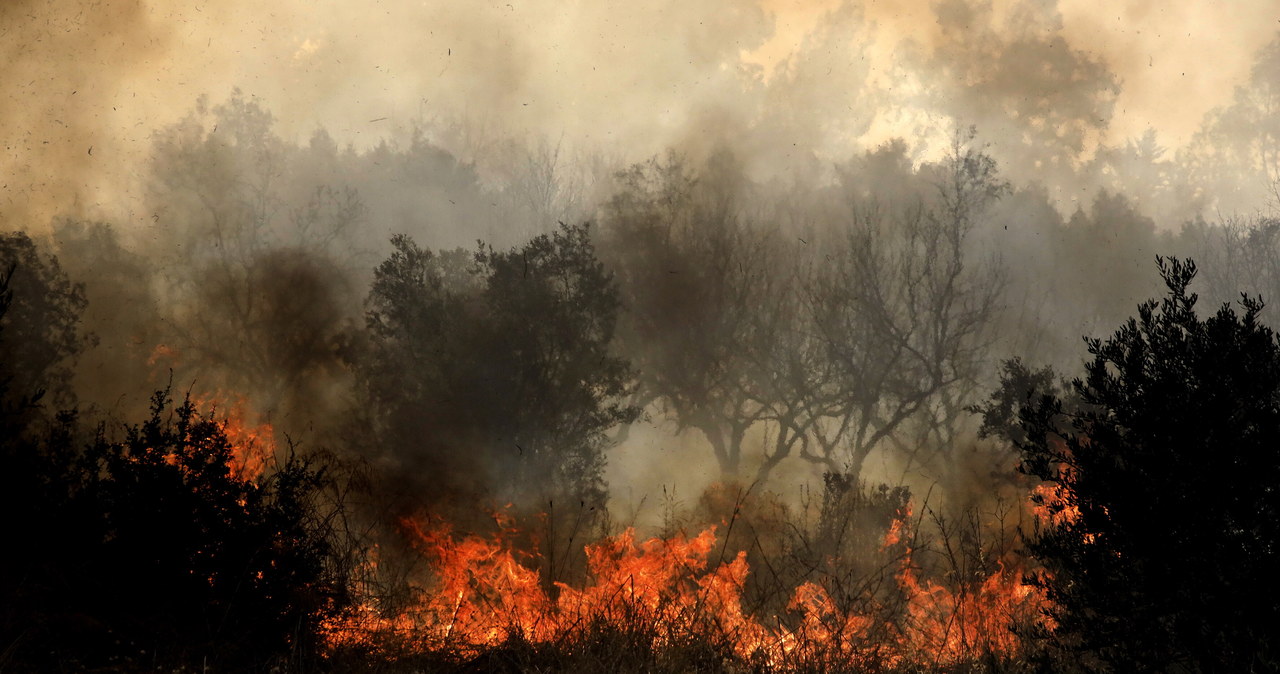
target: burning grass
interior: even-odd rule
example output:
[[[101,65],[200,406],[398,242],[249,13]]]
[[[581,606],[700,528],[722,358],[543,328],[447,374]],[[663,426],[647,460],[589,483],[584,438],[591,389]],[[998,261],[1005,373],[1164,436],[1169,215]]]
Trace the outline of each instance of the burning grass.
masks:
[[[290,652],[293,659],[320,670],[623,671],[1008,671],[1028,668],[1032,652],[1027,628],[1043,627],[1044,589],[1024,582],[1023,559],[1013,551],[1011,530],[968,511],[955,520],[911,501],[905,488],[870,490],[831,479],[819,499],[789,509],[775,496],[718,484],[702,495],[687,524],[670,515],[662,535],[648,536],[628,527],[581,545],[585,526],[556,527],[556,517],[574,519],[575,513],[520,513],[510,506],[495,513],[487,527],[469,528],[430,515],[400,517],[381,547],[338,526],[345,523],[342,498],[315,494],[325,467],[277,457],[272,428],[234,398],[188,401],[169,414],[169,398],[158,394],[152,420],[128,433],[124,444],[100,447],[108,462],[102,487],[83,491],[87,511],[103,511],[92,498],[104,489],[119,503],[128,495],[140,505],[111,513],[113,530],[141,532],[131,538],[142,548],[118,553],[119,586],[145,588],[153,604],[164,607],[177,586],[194,606],[236,615],[247,631],[271,635],[218,663],[229,670],[264,653]],[[200,631],[209,611],[192,610],[183,639],[230,654],[230,643],[247,642],[230,626],[210,641]],[[157,580],[137,563],[175,540],[173,532],[190,533],[162,568],[177,577]],[[155,493],[187,499],[201,519],[194,530],[171,507],[154,508]],[[1054,523],[1043,488],[1012,512]],[[156,486],[142,494],[119,481],[153,473]],[[138,636],[126,656],[131,663],[156,646]],[[302,622],[319,626],[304,639],[285,629]],[[115,587],[88,603],[119,606]],[[178,663],[190,654],[177,652],[165,656]],[[146,621],[138,634],[161,631]]]
[[[425,517],[403,518],[398,527],[427,565],[406,602],[384,602],[372,591],[351,610],[326,622],[322,629],[331,660],[355,658],[420,666],[468,669],[572,669],[764,671],[901,671],[965,669],[1010,670],[1024,665],[1028,652],[1022,629],[1035,625],[1045,601],[1041,590],[1023,582],[1024,570],[1015,557],[977,548],[936,516],[931,523],[912,516],[910,506],[898,509],[861,559],[843,558],[829,539],[794,528],[791,539],[767,556],[755,530],[750,548],[734,550],[726,543],[751,523],[730,521],[689,534],[679,532],[642,540],[632,527],[584,546],[585,572],[573,582],[544,578],[545,558],[508,513],[495,514],[496,529],[490,534],[461,533],[448,523]],[[925,543],[921,534],[928,527],[939,540]],[[370,564],[368,578],[378,576],[376,564]]]

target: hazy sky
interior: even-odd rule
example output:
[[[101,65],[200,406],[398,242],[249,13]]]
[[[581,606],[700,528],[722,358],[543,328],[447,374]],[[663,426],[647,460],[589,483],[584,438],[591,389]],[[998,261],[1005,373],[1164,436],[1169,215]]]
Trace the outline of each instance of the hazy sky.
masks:
[[[859,4],[804,0],[636,0],[502,0],[498,2],[270,0],[7,0],[0,8],[0,167],[5,177],[0,214],[37,220],[54,212],[126,209],[154,128],[180,118],[202,93],[219,102],[236,86],[259,98],[278,116],[283,135],[301,141],[320,125],[340,140],[364,145],[420,118],[464,118],[496,133],[538,134],[640,156],[774,118],[807,142],[825,146],[908,132],[889,116],[868,127],[867,96],[857,93],[862,81],[893,93],[910,88],[896,69],[909,53],[927,53],[939,31],[932,0],[865,1]],[[1107,64],[1122,84],[1107,140],[1119,141],[1154,127],[1168,146],[1184,143],[1209,108],[1224,101],[1247,74],[1254,53],[1280,30],[1280,5],[1272,0],[1220,2],[1209,1],[999,0],[992,11],[995,24],[1033,16],[1032,25],[1060,33],[1071,46]],[[796,82],[771,93],[766,84],[789,73]]]
[[[1105,62],[1120,80],[1122,88],[1111,130],[1111,140],[1123,140],[1155,127],[1169,145],[1180,145],[1190,137],[1207,111],[1230,95],[1232,89],[1246,78],[1255,52],[1280,32],[1280,4],[1269,0],[1189,0],[1181,2],[1118,0],[995,1],[995,13],[1006,15],[1018,8],[1060,14],[1062,31],[1069,43]],[[763,6],[777,17],[775,34],[750,57],[763,62],[775,62],[794,50],[827,9],[840,3],[803,0],[763,0]],[[908,37],[928,43],[936,36],[935,0],[867,0],[864,5],[868,17],[896,40]],[[892,54],[881,52],[878,56],[892,61]]]

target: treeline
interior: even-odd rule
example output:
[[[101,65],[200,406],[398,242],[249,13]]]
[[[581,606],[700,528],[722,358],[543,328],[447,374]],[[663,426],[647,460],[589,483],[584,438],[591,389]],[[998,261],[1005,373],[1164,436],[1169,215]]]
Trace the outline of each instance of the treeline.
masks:
[[[74,329],[81,298],[52,261],[41,267],[38,256],[7,263],[0,275],[0,439],[0,508],[5,522],[7,550],[0,565],[0,629],[6,645],[0,664],[15,671],[111,669],[121,671],[207,666],[229,671],[256,667],[289,654],[316,653],[315,622],[342,607],[349,592],[349,537],[338,528],[345,482],[333,469],[341,464],[324,452],[263,457],[270,470],[260,475],[246,475],[224,421],[197,411],[189,398],[176,403],[167,389],[154,394],[149,414],[139,423],[86,420],[74,408],[54,409],[60,371],[32,357],[32,341]],[[6,252],[29,249],[29,239],[7,235]],[[32,326],[33,316],[48,322]]]
[[[70,278],[83,283],[85,338],[97,340],[64,387],[99,409],[144,412],[146,390],[161,387],[170,368],[178,381],[246,397],[290,433],[363,434],[373,419],[352,419],[351,409],[372,409],[356,395],[390,400],[396,392],[371,388],[367,371],[388,356],[380,342],[398,327],[373,324],[409,301],[374,275],[411,272],[378,264],[387,254],[429,256],[422,273],[439,274],[442,296],[478,293],[500,253],[546,258],[538,249],[574,247],[580,270],[546,272],[590,275],[581,281],[599,295],[556,330],[594,322],[607,351],[633,368],[624,402],[704,440],[725,475],[762,479],[783,462],[808,461],[821,470],[859,474],[868,454],[886,446],[905,450],[899,472],[917,470],[954,437],[975,430],[964,410],[1006,354],[1066,366],[1074,362],[1080,333],[1099,335],[1160,289],[1148,270],[1155,253],[1177,254],[1203,261],[1207,297],[1228,301],[1244,290],[1267,298],[1275,294],[1273,222],[1264,217],[1157,224],[1136,205],[1153,195],[1106,191],[1064,217],[1042,186],[1011,182],[972,134],[957,134],[946,157],[918,164],[904,141],[890,143],[833,166],[833,181],[783,185],[755,183],[729,149],[698,160],[671,155],[608,174],[600,162],[571,161],[555,148],[511,149],[508,176],[457,159],[421,133],[362,152],[339,148],[322,130],[303,146],[276,136],[269,111],[237,94],[219,106],[202,103],[185,121],[157,135],[145,225],[125,231],[106,223],[58,220],[48,241]],[[532,243],[559,222],[591,227],[560,242]],[[547,323],[533,305],[492,309],[527,313],[522,321]],[[445,324],[466,304],[442,300]],[[469,237],[486,243],[457,250]]]
[[[1229,464],[1261,480],[1274,463],[1257,454],[1272,434],[1270,417],[1240,419],[1230,408],[1236,388],[1267,400],[1275,339],[1258,304],[1202,325],[1189,306],[1185,268],[1165,267],[1172,305],[1145,309],[1112,340],[1087,345],[1097,360],[1074,390],[1085,412],[1016,388],[1027,380],[1046,391],[1055,377],[1007,367],[1003,393],[986,406],[986,432],[1006,434],[1004,443],[979,440],[982,407],[1010,355],[1075,372],[1082,334],[1107,335],[1144,299],[1163,294],[1151,261],[1162,251],[1201,259],[1205,296],[1276,295],[1277,222],[1263,218],[1159,228],[1123,194],[1106,191],[1064,218],[1041,187],[1011,183],[972,134],[958,133],[945,157],[917,164],[899,141],[847,160],[831,182],[781,187],[754,183],[728,149],[696,161],[671,154],[574,186],[554,150],[528,153],[521,178],[494,182],[420,135],[363,152],[339,149],[320,132],[304,147],[279,138],[262,106],[237,95],[158,135],[146,229],[59,219],[46,239],[15,231],[0,238],[5,507],[18,552],[6,558],[3,627],[9,662],[30,668],[315,667],[318,624],[347,607],[370,549],[402,548],[394,518],[428,511],[464,523],[485,506],[509,503],[522,517],[544,513],[535,536],[560,558],[541,570],[547,586],[583,573],[582,541],[608,529],[606,455],[643,416],[704,441],[724,480],[767,490],[778,466],[802,465],[824,484],[827,531],[857,502],[873,502],[870,530],[883,529],[906,495],[862,496],[870,456],[883,456],[896,485],[926,474],[957,508],[1027,485],[1010,468],[1019,458],[1037,479],[1065,484],[1082,517],[1032,536],[1029,549],[1053,574],[1038,577],[1047,586],[1104,568],[1108,584],[1055,589],[1064,647],[1082,649],[1104,666],[1121,651],[1079,616],[1115,609],[1112,626],[1163,615],[1172,627],[1141,636],[1141,654],[1185,644],[1170,666],[1200,662],[1216,643],[1232,663],[1248,662],[1254,630],[1205,632],[1185,611],[1210,615],[1245,590],[1185,594],[1186,605],[1151,604],[1167,573],[1116,571],[1115,558],[1152,560],[1204,544],[1212,506],[1162,547],[1147,547],[1161,484],[1180,491],[1195,472],[1126,473],[1132,427],[1154,433],[1132,460],[1148,467],[1162,438],[1177,466],[1200,455],[1187,437],[1220,446],[1219,423],[1253,429],[1247,457]],[[201,395],[242,396],[275,428],[279,447],[261,476],[237,471],[225,420],[192,404]],[[1164,372],[1155,388],[1176,399],[1187,420],[1213,409],[1212,419],[1170,435],[1176,418],[1143,416],[1167,400],[1128,396],[1152,364],[1184,362],[1198,377],[1244,361],[1243,386],[1220,390]],[[1206,561],[1196,570],[1224,574],[1233,563],[1259,569],[1274,556],[1274,537],[1263,520],[1236,512],[1251,502],[1270,509],[1271,490],[1240,487],[1227,537],[1245,551]],[[458,227],[475,224],[490,242],[457,249]],[[1226,468],[1194,503],[1210,502],[1237,474]],[[1139,507],[1126,511],[1128,484],[1150,478]],[[1142,595],[1127,605],[1108,601],[1122,580]],[[1099,434],[1105,409],[1126,411],[1110,435]],[[390,233],[390,248],[370,248],[369,231]],[[1107,460],[1083,461],[1093,444],[1108,447]],[[1040,439],[1050,432],[1069,440],[1066,450]],[[1201,330],[1201,342],[1173,338]]]

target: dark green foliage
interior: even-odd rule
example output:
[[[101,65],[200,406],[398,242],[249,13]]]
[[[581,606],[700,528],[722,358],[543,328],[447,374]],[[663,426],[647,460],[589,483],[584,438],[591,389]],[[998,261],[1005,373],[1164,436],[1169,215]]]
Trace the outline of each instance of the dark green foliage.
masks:
[[[73,411],[47,416],[40,404],[41,379],[5,376],[0,385],[0,520],[8,546],[0,561],[0,668],[42,671],[53,669],[175,667],[197,663],[221,670],[260,666],[295,653],[313,653],[312,628],[325,611],[342,606],[346,583],[336,571],[334,541],[324,519],[335,511],[320,499],[334,481],[321,460],[291,454],[255,480],[236,474],[233,449],[219,420],[197,413],[189,400],[174,408],[167,393],[156,393],[148,419],[113,438],[105,425],[89,432]],[[34,333],[31,323],[62,326],[63,345],[74,343],[75,312],[66,284],[17,286],[11,267],[0,275],[0,339]],[[20,371],[24,350],[6,348],[0,355],[5,372]],[[23,307],[55,307],[49,311],[17,311]],[[33,292],[51,293],[52,297],[27,297]]]
[[[360,365],[362,378],[374,402],[385,437],[418,474],[451,488],[483,493],[495,488],[504,498],[552,494],[595,505],[601,504],[604,433],[617,424],[634,418],[635,410],[621,403],[631,377],[629,365],[609,351],[619,304],[614,282],[597,260],[585,226],[562,226],[555,234],[538,236],[522,247],[501,253],[483,245],[474,258],[461,251],[434,254],[401,235],[392,240],[396,251],[378,267],[368,301],[369,352]]]
[[[42,251],[26,233],[0,233],[0,274],[5,275],[5,284],[11,294],[6,314],[0,318],[0,377],[10,381],[10,391],[20,395],[47,394],[56,404],[65,405],[71,402],[71,367],[81,350],[94,342],[94,337],[82,335],[79,328],[80,318],[86,304],[83,284],[71,282],[55,258]]]
[[[1280,665],[1272,637],[1280,614],[1280,432],[1280,345],[1274,332],[1258,322],[1263,304],[1245,296],[1242,316],[1226,305],[1206,320],[1195,314],[1196,295],[1186,289],[1197,271],[1193,262],[1158,260],[1169,294],[1160,302],[1148,302],[1108,340],[1089,340],[1085,378],[1072,382],[1073,402],[1052,391],[1048,373],[1034,373],[1017,363],[1007,366],[1003,387],[986,409],[987,430],[1007,436],[1022,453],[1022,471],[1063,489],[1064,500],[1050,509],[1060,513],[1058,522],[1029,537],[1027,550],[1045,566],[1036,581],[1046,586],[1054,606],[1049,616],[1058,623],[1051,640],[1086,668],[1105,671],[1265,671]]]
[[[315,648],[310,636],[319,616],[340,605],[345,589],[330,564],[333,543],[316,524],[320,506],[315,497],[331,482],[317,461],[291,455],[272,472],[253,482],[234,475],[232,449],[219,421],[196,413],[189,401],[173,408],[166,393],[156,394],[150,419],[126,429],[123,440],[112,441],[101,430],[83,451],[77,448],[75,416],[64,414],[45,436],[5,439],[3,509],[7,534],[21,545],[0,564],[1,624],[15,663],[37,666],[137,666],[202,662],[219,669],[253,666]]]

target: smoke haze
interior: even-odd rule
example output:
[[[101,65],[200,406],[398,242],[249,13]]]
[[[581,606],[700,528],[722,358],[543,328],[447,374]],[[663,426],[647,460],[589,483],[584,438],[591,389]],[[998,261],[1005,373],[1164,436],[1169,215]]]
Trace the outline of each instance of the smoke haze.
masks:
[[[1166,668],[1247,671],[1275,665],[1265,626],[1276,616],[1276,385],[1280,375],[1280,2],[1261,0],[0,0],[0,505],[16,551],[0,568],[0,662],[21,670],[608,671],[1043,671],[1064,650],[1063,667]]]
[[[492,3],[96,0],[58,3],[27,0],[0,7],[0,218],[8,229],[53,233],[73,279],[87,283],[86,325],[102,338],[79,375],[86,398],[110,408],[132,381],[156,384],[154,372],[128,375],[129,362],[158,363],[208,387],[252,392],[261,406],[307,427],[352,405],[345,366],[365,347],[360,303],[389,236],[404,231],[431,248],[470,247],[477,238],[497,247],[519,246],[558,222],[604,219],[606,227],[630,217],[611,200],[626,186],[616,172],[654,157],[682,157],[698,185],[690,207],[719,214],[727,240],[753,241],[762,251],[823,235],[827,224],[873,202],[891,208],[930,193],[923,185],[941,173],[959,142],[993,157],[1000,170],[989,186],[1002,195],[973,237],[999,252],[974,254],[971,267],[1012,260],[1001,347],[1060,363],[1072,353],[1079,333],[1106,327],[1156,290],[1150,257],[1173,250],[1221,250],[1225,269],[1248,228],[1189,230],[1176,244],[1167,237],[1199,219],[1275,212],[1274,74],[1280,11],[1271,2],[1095,3],[1093,0],[643,0],[625,3],[512,0]],[[695,459],[647,459],[668,452],[693,456],[713,478],[716,467],[699,436],[681,420],[677,439],[656,397],[636,400],[649,408],[653,427],[638,428],[609,467],[609,483],[626,485],[632,497],[652,492]],[[769,438],[758,426],[739,439],[752,446],[742,470],[756,471]],[[884,457],[868,462],[888,479],[905,465]],[[1218,290],[1249,279],[1223,273]],[[149,316],[123,328],[119,316]]]
[[[631,3],[542,2],[466,3],[390,1],[359,3],[148,2],[144,0],[48,3],[32,1],[9,3],[0,12],[3,40],[4,206],[10,214],[32,213],[37,221],[55,213],[109,210],[140,216],[137,179],[155,130],[179,120],[202,93],[220,98],[236,86],[268,103],[285,137],[303,139],[322,126],[340,142],[364,147],[423,120],[465,121],[480,133],[503,137],[555,139],[637,160],[673,147],[693,151],[715,141],[732,142],[758,172],[785,173],[813,155],[828,160],[901,134],[934,148],[945,145],[948,123],[973,124],[996,146],[1008,138],[993,112],[1006,114],[1054,89],[1056,114],[1101,117],[1073,119],[1083,137],[1068,147],[1087,156],[1100,141],[1115,145],[1153,128],[1166,148],[1186,145],[1208,111],[1247,79],[1254,55],[1280,27],[1272,3],[1036,2],[679,2],[659,0]],[[1064,60],[1044,66],[1095,64],[1084,72],[1008,73],[1007,80],[977,75],[1001,64],[999,49],[1037,39]],[[1099,82],[1108,93],[1099,106],[1061,107],[1061,96],[1092,97]],[[994,92],[1001,110],[982,110]]]

